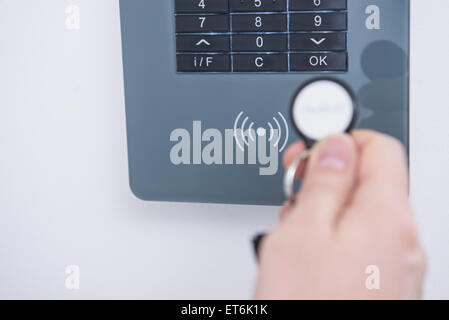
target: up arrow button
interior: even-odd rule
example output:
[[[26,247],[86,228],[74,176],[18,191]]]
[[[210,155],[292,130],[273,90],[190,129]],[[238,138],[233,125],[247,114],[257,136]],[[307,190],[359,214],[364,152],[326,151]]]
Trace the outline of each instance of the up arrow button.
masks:
[[[212,45],[207,41],[208,40],[202,39],[196,43],[196,46],[199,46],[203,44],[207,46],[208,46]]]
[[[230,52],[230,39],[229,35],[177,35],[176,39],[177,45],[177,52]]]

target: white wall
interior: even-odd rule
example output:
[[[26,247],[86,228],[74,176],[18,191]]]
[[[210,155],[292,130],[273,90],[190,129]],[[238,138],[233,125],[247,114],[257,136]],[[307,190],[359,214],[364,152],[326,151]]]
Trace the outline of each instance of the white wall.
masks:
[[[256,269],[250,241],[255,232],[269,228],[277,219],[277,208],[215,205],[152,203],[139,201],[131,193],[128,186],[124,106],[121,59],[118,0],[0,0],[0,298],[250,298]],[[439,28],[444,25],[449,4],[446,0],[415,0],[413,53],[412,193],[425,245],[430,257],[430,271],[427,283],[427,298],[449,298],[449,231],[449,199],[446,182],[449,178],[448,124],[449,109],[445,100],[448,65],[445,40],[446,36]],[[65,27],[65,7],[73,2],[81,7],[81,30],[69,32]],[[69,291],[65,288],[65,267],[71,263],[81,267],[81,290]]]
[[[428,255],[428,275],[426,283],[426,298],[439,299],[449,299],[449,144],[449,104],[448,100],[449,84],[448,78],[449,72],[449,62],[447,53],[449,49],[445,28],[447,23],[447,13],[449,9],[449,0],[411,0],[412,4],[411,85],[411,142],[411,196],[418,220],[424,246]]]

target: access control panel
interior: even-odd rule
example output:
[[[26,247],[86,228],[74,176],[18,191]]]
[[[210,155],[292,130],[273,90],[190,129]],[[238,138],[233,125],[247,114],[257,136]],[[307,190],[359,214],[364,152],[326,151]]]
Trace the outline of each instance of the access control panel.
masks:
[[[394,136],[408,148],[409,126],[409,0],[120,0],[130,188],[139,199],[154,201],[205,202],[242,204],[279,205],[285,201],[282,185],[283,174],[282,156],[288,145],[300,139],[290,120],[290,107],[298,89],[312,80],[325,77],[342,83],[353,91],[358,105],[356,128],[372,129]]]
[[[289,72],[320,71],[346,71],[348,66],[347,43],[347,0],[318,0],[314,1],[292,0],[233,0],[195,1],[175,0],[177,72]]]

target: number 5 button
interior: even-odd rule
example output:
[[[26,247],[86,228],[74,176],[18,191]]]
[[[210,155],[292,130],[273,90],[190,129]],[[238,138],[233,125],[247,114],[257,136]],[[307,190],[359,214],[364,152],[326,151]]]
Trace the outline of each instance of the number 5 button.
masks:
[[[231,12],[259,12],[264,11],[266,12],[271,11],[275,12],[286,11],[287,5],[287,0],[230,0],[230,8]]]

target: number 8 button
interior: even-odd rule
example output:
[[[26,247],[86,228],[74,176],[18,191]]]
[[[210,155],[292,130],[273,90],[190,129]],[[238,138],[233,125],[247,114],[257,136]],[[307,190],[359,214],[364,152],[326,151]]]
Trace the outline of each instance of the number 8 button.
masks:
[[[287,18],[286,14],[242,14],[240,15],[232,15],[232,31],[235,32],[287,32]]]

